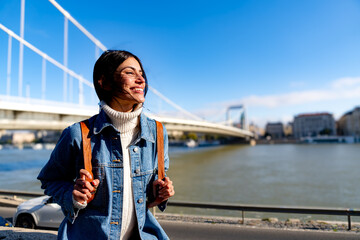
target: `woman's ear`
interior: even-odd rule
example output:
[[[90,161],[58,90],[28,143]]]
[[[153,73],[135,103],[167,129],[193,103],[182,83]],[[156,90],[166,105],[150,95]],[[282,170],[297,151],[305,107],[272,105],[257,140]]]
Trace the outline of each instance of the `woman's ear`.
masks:
[[[98,85],[99,85],[101,89],[108,91],[111,90],[110,84],[109,84],[104,75],[103,74],[100,78],[99,80],[98,78]]]

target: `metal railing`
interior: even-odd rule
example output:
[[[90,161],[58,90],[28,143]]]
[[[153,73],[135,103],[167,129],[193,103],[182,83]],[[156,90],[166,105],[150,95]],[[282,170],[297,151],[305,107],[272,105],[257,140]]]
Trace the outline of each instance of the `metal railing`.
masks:
[[[229,204],[231,203],[212,203],[180,201],[169,201],[167,206],[192,208],[207,209],[238,211],[242,211],[242,224],[246,223],[245,222],[245,212],[268,212],[277,213],[300,214],[330,215],[335,216],[346,216],[348,224],[348,230],[351,230],[351,216],[360,216],[360,210],[356,209],[346,208],[331,208],[309,207],[293,207],[281,206],[259,205]],[[36,193],[17,191],[4,190],[0,190],[0,195],[12,196],[35,197],[43,196],[44,194],[40,193]],[[154,209],[153,209],[155,214],[155,207]]]
[[[326,208],[304,207],[290,207],[280,206],[258,205],[250,205],[222,203],[211,203],[189,202],[173,201],[169,201],[168,206],[193,208],[222,210],[241,211],[242,213],[242,224],[246,223],[245,222],[245,212],[270,212],[277,213],[300,214],[307,214],[326,215],[347,216],[348,230],[351,230],[351,216],[360,216],[360,210],[355,209],[343,208]]]
[[[14,196],[24,197],[28,197],[32,198],[33,197],[37,197],[44,196],[44,194],[42,193],[29,192],[21,191],[5,190],[0,190],[0,197],[1,195],[4,196],[11,196],[16,197]]]

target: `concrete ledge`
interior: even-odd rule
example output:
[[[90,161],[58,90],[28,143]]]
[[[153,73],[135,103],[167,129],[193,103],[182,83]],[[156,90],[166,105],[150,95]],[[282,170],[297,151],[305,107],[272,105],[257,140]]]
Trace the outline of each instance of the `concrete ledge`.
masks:
[[[14,208],[18,207],[18,205],[27,200],[20,198],[19,198],[15,196],[12,197],[8,196],[0,196],[0,207],[7,207]]]
[[[19,228],[11,227],[13,228],[7,227],[0,227],[0,239],[9,240],[56,240],[57,238],[57,231],[43,230],[35,230],[31,229]]]

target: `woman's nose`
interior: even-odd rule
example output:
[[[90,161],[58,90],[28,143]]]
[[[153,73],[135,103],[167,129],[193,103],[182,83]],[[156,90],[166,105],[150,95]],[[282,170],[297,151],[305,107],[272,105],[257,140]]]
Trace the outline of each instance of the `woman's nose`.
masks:
[[[137,74],[136,81],[136,82],[141,83],[145,82],[145,81],[144,77],[140,74]]]

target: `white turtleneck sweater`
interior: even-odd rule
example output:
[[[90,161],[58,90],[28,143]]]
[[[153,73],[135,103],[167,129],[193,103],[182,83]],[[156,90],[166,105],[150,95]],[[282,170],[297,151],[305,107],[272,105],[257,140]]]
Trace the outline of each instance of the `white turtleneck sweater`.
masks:
[[[141,113],[142,109],[142,105],[140,104],[135,108],[133,112],[120,112],[116,111],[109,107],[106,103],[102,102],[101,107],[111,120],[112,123],[115,127],[120,133],[120,138],[123,156],[123,173],[124,177],[123,182],[123,197],[121,235],[120,239],[122,240],[129,239],[136,227],[136,217],[134,200],[133,195],[131,172],[131,164],[129,148],[130,144],[135,140],[140,130],[140,124],[139,126],[140,119],[139,117]]]

